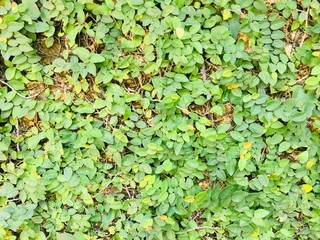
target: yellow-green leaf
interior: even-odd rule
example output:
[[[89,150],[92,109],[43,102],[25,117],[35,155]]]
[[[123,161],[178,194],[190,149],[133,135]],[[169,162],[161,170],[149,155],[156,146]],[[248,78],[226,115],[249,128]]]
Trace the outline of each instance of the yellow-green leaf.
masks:
[[[147,219],[142,223],[142,225],[145,229],[146,228],[151,227],[153,224],[153,219],[151,218]]]
[[[190,203],[192,203],[195,199],[195,197],[193,196],[188,196],[184,198],[184,201]]]
[[[179,39],[181,39],[184,35],[184,29],[180,27],[179,26],[176,30],[176,34]]]
[[[222,74],[223,77],[231,77],[232,75],[232,71],[230,69],[226,69]]]
[[[222,13],[223,19],[224,20],[229,20],[227,19],[231,18],[232,15],[229,9],[224,9]]]
[[[316,163],[316,159],[314,158],[312,159],[310,159],[306,164],[306,168],[307,170],[311,169],[314,164]]]

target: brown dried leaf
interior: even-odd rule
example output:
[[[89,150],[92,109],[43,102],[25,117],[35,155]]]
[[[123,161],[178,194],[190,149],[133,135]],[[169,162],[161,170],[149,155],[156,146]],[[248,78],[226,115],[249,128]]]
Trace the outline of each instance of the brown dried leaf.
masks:
[[[285,47],[285,52],[288,57],[290,57],[291,56],[292,46],[293,45],[289,44]]]

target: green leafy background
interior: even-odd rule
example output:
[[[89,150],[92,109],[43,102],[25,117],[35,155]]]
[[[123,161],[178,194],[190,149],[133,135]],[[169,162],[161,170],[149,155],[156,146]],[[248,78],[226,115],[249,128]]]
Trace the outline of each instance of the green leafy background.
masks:
[[[320,177],[319,173],[320,91],[320,3],[316,0],[118,0],[46,0],[32,0],[12,1],[0,1],[0,48],[1,52],[0,81],[0,239],[253,239],[320,239]]]

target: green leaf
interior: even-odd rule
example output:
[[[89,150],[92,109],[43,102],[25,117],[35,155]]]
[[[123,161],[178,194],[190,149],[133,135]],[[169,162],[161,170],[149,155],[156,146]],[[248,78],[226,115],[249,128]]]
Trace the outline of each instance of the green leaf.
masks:
[[[144,0],[129,0],[131,1],[127,1],[129,2],[133,5],[142,5],[144,2]]]
[[[308,77],[305,82],[306,85],[315,86],[319,84],[320,80],[320,78],[318,77],[317,77],[311,76],[313,77]]]
[[[105,59],[102,55],[98,54],[96,54],[94,53],[90,58],[90,62],[94,63],[98,63],[106,61],[105,60]]]
[[[11,102],[9,102],[2,104],[0,107],[0,108],[2,111],[6,111],[12,109],[13,105]]]
[[[57,240],[77,240],[77,238],[73,235],[66,233],[59,233],[57,232],[56,234]]]
[[[320,66],[318,65],[314,67],[313,68],[311,71],[311,75],[316,75],[314,76],[320,75]]]
[[[28,148],[30,149],[34,149],[38,146],[38,142],[39,143],[41,139],[39,135],[35,135],[37,136],[34,136],[28,139],[27,144],[28,142]]]
[[[257,209],[259,210],[255,210],[254,213],[254,217],[257,218],[262,218],[266,217],[269,213],[269,211],[262,209]]]
[[[174,78],[176,79],[174,80],[177,80],[179,82],[189,82],[188,78],[184,75],[182,74],[176,74]]]
[[[238,162],[238,167],[240,171],[242,171],[246,168],[247,162],[248,161],[244,158],[240,158],[240,160]]]
[[[23,0],[23,5],[24,3],[27,7],[26,6],[27,11],[24,13],[26,14],[33,20],[35,20],[39,18],[40,16],[40,12],[38,7],[34,1],[35,0]]]
[[[270,28],[273,30],[276,30],[281,28],[286,25],[287,22],[280,18],[275,19],[277,20],[272,21]]]
[[[76,48],[71,52],[74,54],[78,56],[83,62],[87,62],[89,60],[90,56],[90,52],[86,49],[82,47],[78,47]]]
[[[261,71],[258,75],[261,80],[266,84],[270,84],[268,83],[272,82],[272,79],[269,73],[265,71]]]
[[[45,32],[49,30],[49,25],[47,23],[43,22],[37,22],[35,26],[37,34],[38,33],[40,33]]]
[[[283,140],[283,136],[279,134],[275,134],[271,139],[270,143],[274,145],[278,144]]]
[[[309,159],[309,151],[307,150],[302,152],[298,155],[298,161],[303,164],[307,162]]]
[[[284,236],[288,237],[292,237],[293,235],[293,233],[288,230],[284,228],[283,227],[280,231]]]
[[[118,129],[114,129],[113,134],[115,137],[117,139],[124,143],[128,143],[129,142],[127,136]]]
[[[216,139],[217,134],[215,130],[212,128],[207,128],[209,129],[205,129],[201,134],[201,136],[210,141],[215,141]]]
[[[287,67],[284,63],[278,62],[277,67],[279,73],[282,74],[286,71]],[[274,83],[273,86],[275,85]]]
[[[279,146],[279,152],[283,152],[290,148],[290,146],[291,146],[289,142],[283,141],[285,142],[282,142]]]
[[[11,48],[10,47],[6,53],[7,55],[12,56],[17,56],[21,54],[21,50],[19,48],[15,47]]]
[[[211,113],[215,113],[219,115],[223,115],[223,111],[221,107],[217,105],[213,106],[212,107],[210,110]]]
[[[6,151],[10,148],[9,147],[6,143],[2,141],[1,143],[0,141],[0,151]]]
[[[64,175],[66,179],[66,181],[70,181],[70,180],[72,176],[73,172],[72,168],[68,167],[67,166],[64,170]]]
[[[229,175],[232,176],[234,173],[236,169],[237,163],[236,159],[234,158],[230,159],[228,159],[226,165],[226,169]]]
[[[8,158],[1,150],[0,152],[0,161],[4,161],[8,159]]]
[[[252,221],[255,225],[263,227],[264,225],[265,227],[265,222],[262,220],[264,219],[258,218],[253,217],[252,220]]]
[[[88,103],[85,104],[80,106],[74,109],[76,112],[81,113],[91,113],[95,112],[95,110],[93,106]]]
[[[171,161],[169,160],[165,160],[163,164],[163,169],[167,172],[171,171],[173,169],[173,165]]]
[[[125,15],[120,11],[118,10],[114,10],[111,14],[113,17],[120,20],[124,20],[125,19]]]
[[[192,25],[189,30],[190,35],[191,34],[194,34],[198,32],[201,28],[201,25],[199,24],[194,24],[196,25]]]
[[[87,189],[84,188],[83,187],[82,192],[80,196],[85,204],[88,205],[92,205],[94,204],[93,200],[91,196],[88,192]]]
[[[193,42],[192,41],[191,46],[195,48],[197,52],[199,52],[201,55],[203,52],[203,48],[201,43],[199,42]]]
[[[265,175],[258,175],[258,179],[262,186],[267,187],[269,183],[269,178]]]
[[[8,26],[7,30],[13,32],[17,32],[21,30],[21,28],[22,30],[24,26],[24,22],[12,22],[8,24]]]
[[[241,135],[242,134],[236,131],[231,131],[230,134],[233,139],[240,142],[244,142],[245,140],[245,138]]]
[[[14,185],[13,184],[8,182],[4,182],[2,186],[0,188],[0,197],[12,198],[19,194],[18,190],[14,187]]]

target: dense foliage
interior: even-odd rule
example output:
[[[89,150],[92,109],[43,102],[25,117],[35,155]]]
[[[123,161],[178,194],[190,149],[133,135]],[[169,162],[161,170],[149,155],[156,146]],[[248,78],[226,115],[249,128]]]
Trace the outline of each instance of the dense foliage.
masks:
[[[1,52],[0,107],[0,239],[171,239],[320,239],[320,175],[319,171],[320,93],[320,3],[316,0],[104,0],[30,0],[14,1],[0,1],[0,48]]]

